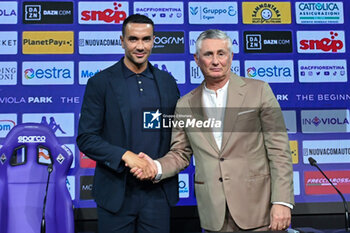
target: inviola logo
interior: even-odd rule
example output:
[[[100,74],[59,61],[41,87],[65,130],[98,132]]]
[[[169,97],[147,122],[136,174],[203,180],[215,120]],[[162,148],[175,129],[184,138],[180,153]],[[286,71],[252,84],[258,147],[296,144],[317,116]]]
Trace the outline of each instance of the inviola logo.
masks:
[[[128,2],[114,2],[112,7],[110,2],[79,2],[79,11],[81,16],[79,20],[79,24],[96,24],[113,23],[118,24],[122,21],[127,17],[128,7]]]
[[[330,53],[328,52],[335,53],[345,53],[345,38],[344,31],[298,31],[297,36],[299,43],[298,52],[301,53]]]
[[[349,111],[346,109],[340,109],[334,110],[329,109],[325,110],[301,110],[301,117],[302,133],[329,133],[350,132],[350,122]]]
[[[26,79],[33,79],[34,77],[34,70],[32,69],[27,69],[24,71],[24,75]]]

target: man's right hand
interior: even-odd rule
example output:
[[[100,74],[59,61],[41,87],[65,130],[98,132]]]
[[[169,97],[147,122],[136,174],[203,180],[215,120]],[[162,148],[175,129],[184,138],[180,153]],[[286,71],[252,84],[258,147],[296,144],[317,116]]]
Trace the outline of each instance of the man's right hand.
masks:
[[[138,175],[141,177],[136,176],[140,179],[150,179],[155,177],[157,173],[157,169],[152,159],[151,159],[147,156],[150,159],[145,159],[130,151],[126,151],[122,157],[122,160],[125,162],[126,166],[130,167],[133,171],[138,171]]]
[[[144,173],[141,168],[135,167],[130,170],[130,172],[136,177],[141,180],[153,180],[156,176],[158,172],[157,166],[156,165],[152,158],[151,158],[146,154],[142,152],[140,152],[138,156],[143,159],[147,161],[153,168],[155,172],[155,173],[150,176]]]

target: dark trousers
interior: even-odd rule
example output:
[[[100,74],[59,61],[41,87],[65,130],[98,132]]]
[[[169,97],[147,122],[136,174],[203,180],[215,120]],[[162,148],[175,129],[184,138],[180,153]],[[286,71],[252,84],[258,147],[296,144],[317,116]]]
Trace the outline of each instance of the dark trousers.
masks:
[[[114,214],[100,207],[97,208],[98,214],[98,225],[99,233],[168,233],[170,226],[170,209],[164,192],[159,184],[148,183],[147,185],[134,182],[128,182],[123,204],[120,210]]]

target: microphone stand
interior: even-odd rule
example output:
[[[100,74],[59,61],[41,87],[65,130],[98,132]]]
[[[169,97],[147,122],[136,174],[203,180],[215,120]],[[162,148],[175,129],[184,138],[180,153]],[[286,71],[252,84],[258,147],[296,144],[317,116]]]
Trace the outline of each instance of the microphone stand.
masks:
[[[349,216],[348,205],[343,195],[334,185],[331,181],[326,175],[320,168],[317,164],[316,160],[311,157],[308,158],[308,159],[311,166],[313,166],[317,168],[328,181],[332,186],[338,193],[341,197],[342,198],[345,211],[345,231],[350,231],[349,224]]]
[[[45,214],[46,204],[48,189],[50,177],[52,170],[53,172],[53,166],[51,162],[48,166],[48,177],[47,181],[45,194],[43,206],[43,211],[41,223],[41,233],[46,233],[46,227]]]

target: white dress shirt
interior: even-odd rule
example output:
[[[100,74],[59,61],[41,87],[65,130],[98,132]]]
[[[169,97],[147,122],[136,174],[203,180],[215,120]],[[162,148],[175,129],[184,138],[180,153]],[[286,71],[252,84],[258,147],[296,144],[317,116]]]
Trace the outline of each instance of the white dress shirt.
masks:
[[[214,128],[212,132],[217,145],[220,151],[221,149],[223,132],[224,118],[227,99],[227,92],[229,80],[227,83],[221,88],[215,91],[207,88],[205,83],[203,90],[202,100],[203,106],[208,117],[209,118],[213,118],[217,120],[221,121],[221,128]]]

